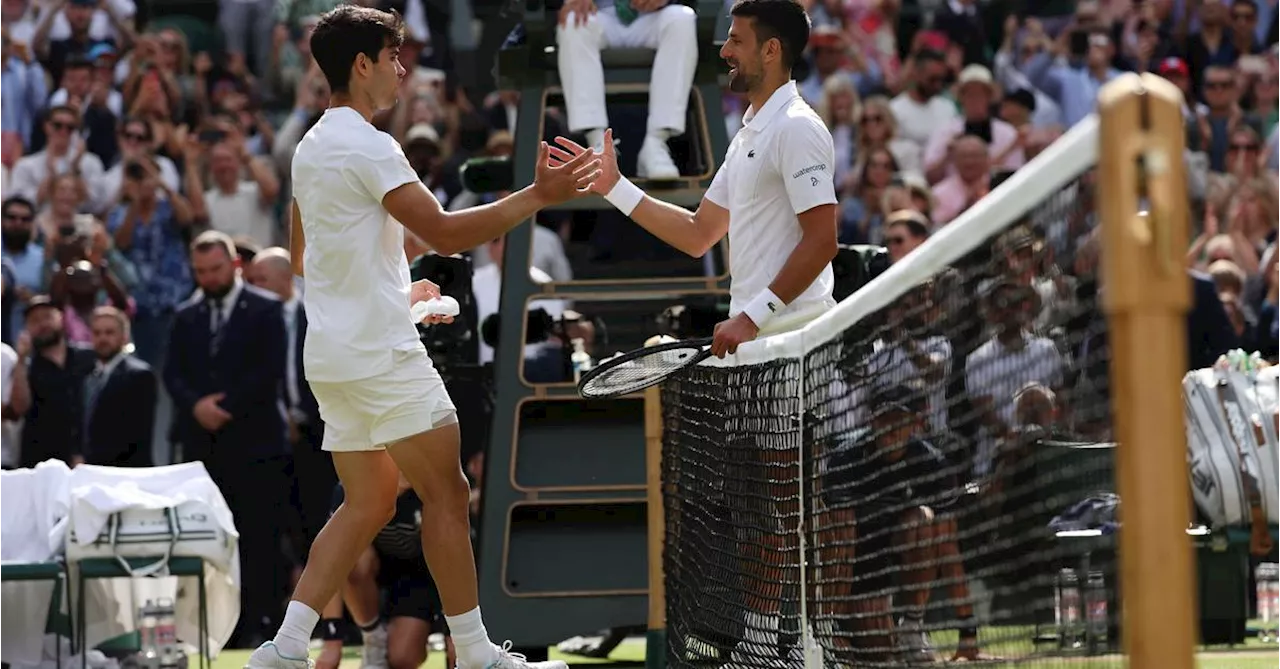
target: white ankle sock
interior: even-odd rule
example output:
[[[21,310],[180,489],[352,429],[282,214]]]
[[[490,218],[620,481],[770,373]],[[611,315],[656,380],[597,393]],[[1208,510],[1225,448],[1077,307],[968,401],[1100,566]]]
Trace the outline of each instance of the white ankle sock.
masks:
[[[291,601],[288,605],[284,619],[275,637],[274,642],[282,656],[292,659],[304,659],[308,657],[310,639],[316,625],[319,621],[321,615],[303,603],[298,601]]]
[[[484,626],[480,608],[478,607],[470,611],[454,616],[445,616],[454,643],[460,669],[488,669],[498,658],[497,648],[493,645]]]

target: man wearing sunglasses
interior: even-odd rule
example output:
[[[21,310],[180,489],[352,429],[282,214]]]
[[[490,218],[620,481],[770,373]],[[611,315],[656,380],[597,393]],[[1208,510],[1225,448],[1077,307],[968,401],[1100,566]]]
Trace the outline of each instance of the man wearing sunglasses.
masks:
[[[52,189],[41,187],[52,177],[72,172],[83,179],[90,195],[89,201],[98,201],[105,168],[98,156],[86,151],[84,139],[80,136],[81,122],[79,111],[69,106],[54,106],[48,111],[44,125],[47,142],[43,150],[19,159],[13,169],[9,194],[22,196],[35,203],[38,207],[45,204]]]

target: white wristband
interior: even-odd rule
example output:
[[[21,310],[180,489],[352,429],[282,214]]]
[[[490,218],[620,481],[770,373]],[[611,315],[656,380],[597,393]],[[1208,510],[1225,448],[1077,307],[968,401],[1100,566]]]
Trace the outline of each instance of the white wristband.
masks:
[[[762,291],[744,308],[742,313],[746,314],[759,329],[764,327],[771,320],[787,305],[769,289]]]
[[[627,179],[620,176],[619,180],[604,198],[625,215],[629,216],[644,198],[644,192]]]

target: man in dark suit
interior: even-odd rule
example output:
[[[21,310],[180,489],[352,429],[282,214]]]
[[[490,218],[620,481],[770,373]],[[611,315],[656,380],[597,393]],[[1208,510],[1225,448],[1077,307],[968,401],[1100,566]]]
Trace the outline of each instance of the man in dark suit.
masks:
[[[123,351],[130,338],[129,319],[123,312],[112,306],[101,306],[92,311],[90,323],[97,362],[93,372],[84,381],[85,426],[82,459],[89,464],[128,467],[149,467],[153,464],[151,452],[158,390],[157,379],[147,363]]]
[[[254,647],[280,618],[284,589],[279,531],[288,524],[287,427],[281,393],[286,364],[287,344],[281,303],[275,296],[242,282],[234,242],[224,233],[209,231],[198,236],[191,244],[191,265],[201,292],[177,308],[164,371],[165,385],[173,398],[177,438],[187,461],[201,460],[226,499],[239,530],[242,571],[242,610],[236,636],[240,647]]]
[[[1188,362],[1188,371],[1210,367],[1217,361],[1218,357],[1228,351],[1241,346],[1241,341],[1234,331],[1213,280],[1206,274],[1196,271],[1190,271],[1193,289],[1191,309],[1187,312]]]
[[[305,551],[297,557],[305,558],[311,544],[328,519],[332,495],[337,479],[331,456],[321,449],[324,427],[316,400],[305,377],[302,354],[308,322],[301,298],[295,289],[289,252],[279,246],[259,251],[245,274],[250,284],[275,294],[283,303],[283,314],[288,341],[283,395],[288,412],[289,426],[288,436],[292,449],[293,483],[291,501],[300,514]]]

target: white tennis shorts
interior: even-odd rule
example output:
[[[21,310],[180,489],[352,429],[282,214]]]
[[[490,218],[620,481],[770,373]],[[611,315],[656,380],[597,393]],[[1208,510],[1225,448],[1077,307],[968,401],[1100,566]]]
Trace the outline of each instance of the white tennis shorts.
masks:
[[[365,379],[342,382],[314,382],[309,385],[319,405],[320,416],[325,422],[322,450],[337,452],[383,450],[385,445],[456,422],[456,410],[447,392],[442,378],[431,362],[424,348],[409,350],[392,350],[395,365],[389,372]]]

